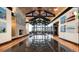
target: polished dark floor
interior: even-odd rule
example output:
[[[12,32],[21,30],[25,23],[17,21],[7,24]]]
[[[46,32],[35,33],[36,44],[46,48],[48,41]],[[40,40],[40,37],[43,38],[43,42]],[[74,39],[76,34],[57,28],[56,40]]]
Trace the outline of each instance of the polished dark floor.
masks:
[[[49,45],[42,47],[36,47],[32,46],[28,47],[26,46],[26,42],[24,40],[22,43],[18,44],[15,46],[5,51],[6,52],[53,52],[54,51]]]

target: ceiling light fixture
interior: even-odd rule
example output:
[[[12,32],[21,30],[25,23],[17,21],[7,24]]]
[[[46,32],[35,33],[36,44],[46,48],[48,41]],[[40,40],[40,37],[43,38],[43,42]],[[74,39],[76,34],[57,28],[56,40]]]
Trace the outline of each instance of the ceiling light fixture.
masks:
[[[77,15],[77,13],[78,12],[74,11],[74,15]]]
[[[54,8],[54,11],[58,11],[58,8]]]
[[[16,12],[16,8],[14,6],[12,9],[13,14],[14,13]]]

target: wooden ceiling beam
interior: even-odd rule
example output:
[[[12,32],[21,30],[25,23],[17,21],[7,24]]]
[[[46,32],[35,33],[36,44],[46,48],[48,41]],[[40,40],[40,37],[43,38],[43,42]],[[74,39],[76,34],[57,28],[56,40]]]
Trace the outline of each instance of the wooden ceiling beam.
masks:
[[[26,15],[30,14],[31,13],[35,12],[35,10],[31,11],[25,14]]]
[[[46,10],[43,10],[47,13],[45,14],[51,14],[54,18],[55,16],[56,15],[51,12]]]
[[[39,14],[35,15],[34,12],[35,14],[35,10],[33,11],[31,11],[25,14],[27,18],[28,17],[34,17],[38,16],[49,17],[55,17],[55,14],[52,13],[48,11],[44,10],[44,15],[41,14],[41,10],[37,10]],[[30,15],[29,16],[29,14],[30,14]],[[49,15],[48,16],[48,14],[49,14]]]
[[[52,22],[61,16],[67,12],[74,7],[68,7],[66,8],[55,17],[51,22]]]
[[[38,18],[41,18],[47,21],[51,21],[49,19],[42,16],[37,16],[29,20],[32,21]]]
[[[8,9],[12,11],[12,7],[7,7]]]
[[[33,15],[32,16],[30,16],[29,15],[25,17],[38,17]],[[53,17],[53,16],[43,16],[43,17]],[[38,15],[39,16],[39,15]]]

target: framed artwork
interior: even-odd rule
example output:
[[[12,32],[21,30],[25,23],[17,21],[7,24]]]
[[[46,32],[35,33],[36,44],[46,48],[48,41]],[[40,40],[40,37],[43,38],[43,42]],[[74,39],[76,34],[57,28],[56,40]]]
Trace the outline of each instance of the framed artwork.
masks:
[[[76,27],[73,23],[72,25],[67,25],[67,27],[66,32],[73,33],[75,33],[75,28],[76,30],[75,26]]]
[[[64,26],[61,26],[61,32],[66,32],[66,25],[62,25]]]
[[[61,17],[60,20],[61,24],[65,23],[66,17],[65,15]]]
[[[0,7],[0,33],[5,33],[6,31],[6,24],[7,26],[6,19],[6,10],[4,8]]]
[[[0,20],[6,20],[6,10],[4,8],[0,7]]]
[[[6,31],[6,22],[4,22],[0,21],[0,33],[5,33]]]

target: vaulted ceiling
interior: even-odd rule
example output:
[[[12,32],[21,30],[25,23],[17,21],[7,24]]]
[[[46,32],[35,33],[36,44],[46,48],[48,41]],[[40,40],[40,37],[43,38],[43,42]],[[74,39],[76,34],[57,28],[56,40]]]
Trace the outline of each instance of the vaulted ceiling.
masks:
[[[52,14],[51,15],[50,17],[46,16],[48,17],[44,17],[48,19],[51,21],[52,17],[53,18],[65,8],[66,7],[19,7],[19,8],[23,13],[24,14],[28,17],[26,17],[28,21],[29,20],[30,20],[36,17],[34,17],[36,13],[38,16],[39,12],[40,12],[40,13],[43,17],[43,13],[44,14],[47,12],[48,14]],[[31,16],[31,12],[33,12],[33,10],[35,14],[32,16]],[[38,10],[41,10],[41,13],[40,11]],[[30,16],[28,16],[29,14]],[[44,16],[45,16],[45,15],[44,15]]]
[[[28,22],[32,24],[35,24],[35,22],[39,22],[37,23],[42,22],[40,23],[46,24],[44,23],[48,24],[52,22],[57,18],[70,9],[72,8],[70,7],[71,8],[65,7],[18,7],[21,12],[26,16],[26,23],[28,23]],[[10,9],[12,12],[14,10],[15,11],[16,7],[15,9],[14,7],[12,11],[12,8],[13,7],[8,7],[6,8]],[[39,20],[36,20],[37,19]],[[44,20],[41,20],[42,19]]]

